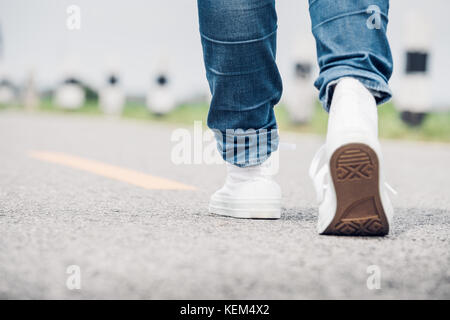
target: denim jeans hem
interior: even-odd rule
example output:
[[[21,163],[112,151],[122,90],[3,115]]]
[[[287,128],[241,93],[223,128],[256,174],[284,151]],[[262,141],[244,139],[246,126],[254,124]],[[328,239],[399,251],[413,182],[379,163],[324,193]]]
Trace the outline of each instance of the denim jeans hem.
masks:
[[[272,152],[277,150],[273,150],[265,156],[264,157],[260,157],[246,161],[245,163],[239,163],[232,161],[230,161],[224,160],[234,165],[242,168],[255,166],[259,165],[263,163],[268,159],[269,159]]]
[[[390,100],[392,93],[386,80],[378,75],[365,70],[360,70],[348,67],[337,67],[326,71],[320,76],[326,78],[328,83],[319,95],[320,100],[324,109],[328,112],[331,105],[332,98],[334,91],[334,87],[341,78],[348,77],[354,78],[360,81],[373,95],[378,106]]]
[[[272,152],[276,151],[278,148],[279,139],[278,128],[264,130],[262,129],[256,130],[251,134],[241,133],[231,134],[214,130],[215,137],[217,142],[217,147],[219,152],[222,156],[223,160],[239,167],[249,167],[261,164],[269,158]],[[247,137],[251,137],[245,147],[237,148],[236,155],[234,150],[235,144],[231,144],[232,151],[230,149],[230,144],[227,145],[226,141],[233,141],[237,138],[242,139]],[[266,147],[261,149],[261,140],[267,143]],[[264,154],[260,154],[260,150],[265,150]],[[258,150],[258,152],[250,152],[253,150]],[[246,154],[248,151],[248,158],[246,158]],[[269,131],[270,133],[270,142],[269,139]]]

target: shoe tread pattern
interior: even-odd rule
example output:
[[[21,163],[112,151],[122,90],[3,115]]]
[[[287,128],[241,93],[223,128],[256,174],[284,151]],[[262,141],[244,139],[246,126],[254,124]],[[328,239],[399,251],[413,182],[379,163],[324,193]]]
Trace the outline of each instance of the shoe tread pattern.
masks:
[[[356,143],[352,143],[343,146],[336,150],[330,160],[330,170],[336,193],[337,204],[334,218],[324,233],[331,235],[360,236],[379,236],[386,235],[389,231],[388,222],[383,209],[379,192],[379,163],[376,153],[367,145]]]

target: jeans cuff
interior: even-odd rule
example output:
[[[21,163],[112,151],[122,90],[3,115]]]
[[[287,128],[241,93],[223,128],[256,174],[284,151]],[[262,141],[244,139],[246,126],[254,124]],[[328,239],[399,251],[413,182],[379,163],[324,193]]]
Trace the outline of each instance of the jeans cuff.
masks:
[[[324,72],[320,77],[325,78],[327,85],[320,91],[319,97],[324,109],[328,112],[330,108],[335,86],[340,79],[346,77],[354,78],[358,80],[371,92],[375,99],[378,106],[379,105],[385,103],[392,97],[392,93],[386,80],[378,75],[367,71],[344,67],[340,67],[338,68],[334,68]]]
[[[273,129],[244,130],[228,130],[224,132],[217,130],[213,130],[217,143],[218,150],[224,160],[239,167],[249,167],[259,165],[268,159],[272,153],[278,149],[279,139],[278,128]]]

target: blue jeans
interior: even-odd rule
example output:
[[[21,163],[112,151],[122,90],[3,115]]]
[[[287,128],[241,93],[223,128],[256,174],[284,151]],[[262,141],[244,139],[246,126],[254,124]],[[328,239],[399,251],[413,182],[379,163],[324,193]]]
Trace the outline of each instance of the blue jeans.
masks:
[[[207,125],[215,132],[219,151],[225,160],[239,166],[250,166],[259,164],[268,158],[271,152],[278,148],[278,132],[273,107],[279,102],[282,92],[282,82],[276,63],[276,47],[277,17],[274,0],[198,0],[200,30],[206,73],[212,96]],[[316,41],[317,54],[320,73],[314,84],[319,91],[319,98],[325,110],[329,110],[335,84],[337,80],[343,77],[357,78],[372,92],[378,104],[385,102],[392,96],[387,83],[391,75],[393,66],[391,53],[386,34],[388,20],[389,0],[309,0],[309,8],[312,25],[312,31]]]

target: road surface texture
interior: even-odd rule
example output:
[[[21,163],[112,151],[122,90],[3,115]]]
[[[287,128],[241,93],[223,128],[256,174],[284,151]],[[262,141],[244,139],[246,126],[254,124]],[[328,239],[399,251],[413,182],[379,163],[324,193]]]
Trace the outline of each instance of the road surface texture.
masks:
[[[383,238],[318,236],[315,231],[317,210],[314,191],[307,175],[308,167],[315,151],[324,141],[321,137],[280,133],[287,148],[281,150],[278,180],[283,190],[282,219],[274,221],[243,220],[212,216],[207,213],[209,194],[221,186],[225,173],[224,167],[216,164],[175,165],[171,160],[171,151],[176,143],[171,141],[171,134],[178,127],[155,123],[71,115],[29,114],[13,111],[1,111],[0,120],[0,298],[68,298],[222,299],[393,298],[450,298],[450,241],[449,237],[450,199],[450,145],[399,141],[382,141],[388,181],[400,194],[392,199],[396,209],[395,223],[389,236]],[[100,164],[111,165],[124,169],[122,180],[108,177]],[[39,158],[39,152],[67,156],[69,160]],[[161,189],[152,187],[152,177],[164,178]],[[96,162],[92,164],[77,160],[69,166],[71,156]],[[132,181],[150,180],[149,189]],[[165,188],[177,184],[196,188]],[[78,265],[80,272],[72,272],[71,265]],[[72,290],[74,283],[80,283],[81,288]],[[380,288],[376,290],[376,279],[380,280]]]

